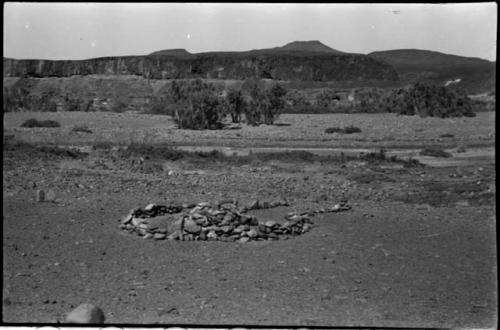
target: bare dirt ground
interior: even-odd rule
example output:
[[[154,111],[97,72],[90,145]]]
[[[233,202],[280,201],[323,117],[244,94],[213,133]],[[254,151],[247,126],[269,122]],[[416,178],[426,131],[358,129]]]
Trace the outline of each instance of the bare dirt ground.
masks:
[[[24,113],[5,113],[4,118],[4,129],[6,134],[15,134],[18,138],[26,141],[61,144],[86,144],[100,142],[110,142],[116,144],[126,144],[131,142],[152,143],[167,143],[176,145],[247,147],[350,147],[375,148],[381,146],[395,148],[418,147],[433,145],[445,146],[451,148],[463,145],[478,146],[495,146],[495,112],[479,112],[475,118],[421,118],[417,116],[399,116],[395,114],[323,114],[311,115],[285,114],[281,115],[276,125],[262,125],[256,128],[244,125],[229,126],[228,129],[198,131],[177,129],[170,116],[135,114],[123,114],[100,112],[93,113],[71,112],[41,113],[26,112]],[[20,128],[20,125],[29,118],[55,120],[61,123],[61,128],[49,130],[41,128],[37,129]],[[325,129],[329,127],[345,127],[351,125],[358,127],[363,131],[356,134],[326,134]],[[75,125],[85,125],[94,132],[91,134],[71,131]],[[447,137],[441,137],[444,133]]]
[[[253,159],[245,163],[233,159],[199,158],[164,159],[161,155],[126,154],[112,149],[92,149],[88,155],[69,154],[28,146],[11,146],[3,144],[3,322],[55,322],[64,320],[64,314],[81,303],[93,303],[104,310],[108,323],[157,324],[353,326],[445,327],[494,328],[497,324],[497,295],[495,163],[444,167],[405,167],[389,162],[307,160],[300,158]],[[133,208],[153,203],[164,204],[208,201],[229,198],[245,201],[255,198],[269,199],[284,197],[290,201],[291,206],[255,211],[258,217],[273,219],[282,217],[291,210],[311,210],[334,205],[345,197],[353,208],[350,212],[315,215],[311,232],[286,240],[240,243],[195,241],[147,240],[119,231],[119,219]],[[487,118],[474,118],[476,130],[458,124],[444,124],[456,138],[452,143],[487,141],[492,125]],[[22,119],[7,114],[4,119],[5,134],[14,134],[18,137],[34,136],[33,141],[49,136],[48,129],[17,129]],[[83,135],[78,142],[105,135],[106,128],[113,120],[95,120],[94,134]],[[54,190],[57,202],[36,203],[36,189]],[[51,114],[41,119],[60,116],[63,127],[50,132],[64,131],[73,121],[64,122],[64,114]],[[172,135],[197,134],[200,142],[208,132],[179,132]],[[146,129],[150,119],[140,117],[134,123]],[[291,130],[290,125],[274,128]],[[402,126],[401,131],[414,129]]]

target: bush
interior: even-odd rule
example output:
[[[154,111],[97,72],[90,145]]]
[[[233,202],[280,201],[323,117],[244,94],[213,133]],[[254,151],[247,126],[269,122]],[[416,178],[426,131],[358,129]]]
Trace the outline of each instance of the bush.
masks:
[[[434,148],[426,148],[420,151],[420,155],[427,156],[444,158],[448,158],[452,157],[452,154],[447,152],[442,149]]]
[[[111,111],[117,113],[122,113],[126,111],[128,107],[127,103],[125,101],[121,99],[116,99],[118,100],[114,101],[111,107]]]
[[[73,127],[72,131],[75,132],[92,133],[92,129],[91,131],[87,126],[77,126]]]
[[[33,128],[38,127],[52,128],[61,126],[57,121],[49,120],[38,121],[38,120],[32,118],[27,120],[22,124],[21,123],[21,127]]]
[[[248,124],[253,126],[257,126],[261,124],[273,124],[285,107],[285,101],[284,97],[286,94],[286,90],[276,82],[270,89],[266,90],[263,87],[263,82],[253,79],[245,82],[244,85],[248,91],[249,100],[248,105],[244,110],[245,117]]]
[[[224,104],[219,99],[214,85],[202,81],[198,79],[193,81],[182,83],[172,82],[169,92],[169,98],[174,106],[173,113],[174,120],[177,124],[179,128],[186,129],[218,129],[222,127],[221,122],[224,116]]]
[[[352,125],[342,128],[334,127],[330,127],[325,129],[325,133],[329,134],[336,133],[347,134],[360,133],[361,131],[361,129]]]
[[[241,120],[241,116],[245,111],[247,105],[242,93],[240,90],[230,89],[227,94],[226,99],[226,111],[231,117],[232,123],[239,123]]]
[[[330,134],[337,133],[341,133],[342,131],[342,129],[338,127],[330,127],[325,129],[325,133]]]
[[[417,83],[407,90],[403,90],[400,94],[399,101],[395,106],[394,112],[405,115],[413,115],[417,114],[422,117],[438,117],[442,118],[451,117],[459,117],[464,116],[473,118],[476,114],[472,111],[473,107],[472,101],[462,91],[449,89],[445,87],[425,84],[421,83]]]

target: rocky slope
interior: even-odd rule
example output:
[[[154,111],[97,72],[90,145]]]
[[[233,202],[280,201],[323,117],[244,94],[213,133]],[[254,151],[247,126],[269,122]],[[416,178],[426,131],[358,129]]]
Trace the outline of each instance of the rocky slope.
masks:
[[[372,58],[382,61],[394,67],[402,81],[425,80],[440,84],[445,84],[449,81],[457,81],[457,86],[467,89],[472,93],[476,93],[493,90],[495,88],[496,70],[496,63],[482,59],[466,57],[425,50],[411,49],[401,49],[397,50],[381,51],[368,54]]]

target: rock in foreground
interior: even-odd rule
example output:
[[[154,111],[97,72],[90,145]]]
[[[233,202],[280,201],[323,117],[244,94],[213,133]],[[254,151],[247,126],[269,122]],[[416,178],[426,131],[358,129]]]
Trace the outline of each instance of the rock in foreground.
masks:
[[[95,306],[91,304],[81,304],[66,316],[65,323],[90,324],[100,324],[104,323],[105,319],[104,313],[100,308]]]

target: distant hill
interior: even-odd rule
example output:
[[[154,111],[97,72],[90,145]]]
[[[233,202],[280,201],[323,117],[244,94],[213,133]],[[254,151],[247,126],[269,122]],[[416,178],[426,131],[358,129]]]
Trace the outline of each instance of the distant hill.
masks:
[[[192,54],[184,49],[170,49],[157,51],[145,56],[132,56],[106,57],[77,61],[21,60],[3,58],[4,77],[67,77],[77,75],[136,75],[151,79],[172,79],[195,78],[224,79],[235,79],[239,80],[253,77],[277,80],[296,81],[364,81],[370,80],[385,81],[396,81],[398,77],[396,72],[391,66],[366,55],[344,53],[329,47],[318,41],[296,41],[280,47],[240,52],[209,52]]]
[[[184,49],[165,49],[167,50],[162,50],[154,52],[148,55],[149,56],[169,56],[187,58],[192,58],[196,57],[195,55],[191,53]]]
[[[466,57],[425,50],[411,49],[394,50],[371,52],[368,56],[385,62],[393,67],[397,72],[401,80],[409,82],[419,80],[428,81],[440,84],[445,84],[449,81],[460,80],[457,86],[462,87],[468,90],[472,93],[493,90],[495,87],[496,63],[482,59]]]
[[[281,47],[271,48],[274,50],[289,51],[312,52],[320,52],[334,54],[345,54],[345,53],[337,50],[325,45],[316,39],[312,41],[295,41],[287,44]]]

